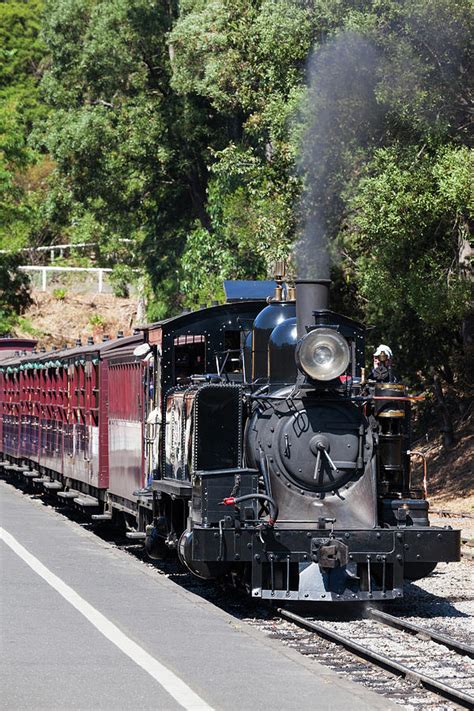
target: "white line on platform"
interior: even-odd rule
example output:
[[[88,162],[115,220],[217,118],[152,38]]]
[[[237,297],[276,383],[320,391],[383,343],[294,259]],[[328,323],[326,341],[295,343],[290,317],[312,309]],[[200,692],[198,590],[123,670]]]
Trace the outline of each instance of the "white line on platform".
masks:
[[[114,644],[125,654],[149,674],[183,707],[192,711],[212,711],[214,710],[175,674],[149,654],[120,630],[109,620],[84,599],[62,580],[47,568],[9,533],[0,527],[0,538],[35,572],[42,578],[76,609],[110,641]]]

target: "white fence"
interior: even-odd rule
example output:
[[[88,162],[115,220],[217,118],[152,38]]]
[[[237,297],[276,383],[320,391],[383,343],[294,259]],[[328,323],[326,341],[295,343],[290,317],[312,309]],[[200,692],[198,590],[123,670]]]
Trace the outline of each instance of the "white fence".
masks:
[[[64,267],[27,265],[19,267],[19,270],[28,273],[33,288],[45,292],[60,288],[77,292],[112,293],[113,291],[109,278],[112,269],[107,268]]]
[[[62,258],[74,251],[84,251],[93,254],[95,250],[98,246],[98,242],[88,242],[86,243],[75,243],[57,244],[35,247],[29,247],[21,248],[19,252],[29,255],[30,259],[35,262],[42,259],[49,259],[53,262],[57,257]],[[121,238],[117,241],[122,244],[133,244],[134,240],[125,238]],[[1,249],[0,254],[8,254],[10,250]]]

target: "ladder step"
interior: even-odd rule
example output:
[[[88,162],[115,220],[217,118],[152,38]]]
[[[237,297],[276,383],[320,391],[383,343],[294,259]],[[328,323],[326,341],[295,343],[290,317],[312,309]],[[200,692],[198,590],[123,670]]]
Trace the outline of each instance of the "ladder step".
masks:
[[[93,497],[79,496],[76,498],[74,498],[74,503],[78,504],[79,506],[86,507],[95,507],[99,505],[99,501]]]
[[[101,521],[108,521],[112,520],[112,513],[104,513],[100,514],[92,514],[91,516],[92,520]]]
[[[80,492],[73,490],[70,490],[66,491],[58,491],[57,496],[64,499],[74,499],[78,497]]]
[[[33,470],[26,470],[28,471],[23,471],[23,476],[26,478],[38,478],[38,472]]]
[[[33,478],[33,482],[36,484],[43,484],[46,482],[47,482],[51,481],[49,477],[45,477],[43,476],[41,477],[37,477]]]
[[[57,491],[59,492],[63,487],[62,483],[58,481],[48,481],[43,483],[44,488],[48,490]]]
[[[134,531],[127,531],[126,534],[126,538],[136,540],[136,539],[140,540],[144,540],[146,538],[146,534],[144,532]]]

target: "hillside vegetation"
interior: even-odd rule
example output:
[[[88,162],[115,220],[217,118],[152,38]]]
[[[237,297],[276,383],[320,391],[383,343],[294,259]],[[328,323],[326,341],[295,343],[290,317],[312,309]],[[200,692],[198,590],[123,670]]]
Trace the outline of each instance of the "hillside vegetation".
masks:
[[[19,312],[27,306],[28,295],[15,267],[19,247],[71,242],[97,244],[95,265],[114,266],[117,285],[139,277],[146,287],[150,320],[221,296],[221,279],[266,277],[275,258],[289,258],[304,227],[317,222],[332,256],[332,274],[335,284],[333,306],[372,325],[371,343],[388,342],[394,350],[397,370],[415,386],[428,389],[427,417],[436,408],[442,418],[446,445],[452,441],[452,411],[465,418],[472,398],[470,364],[473,358],[472,276],[468,259],[474,201],[472,137],[473,105],[472,37],[474,16],[470,0],[254,0],[182,0],[178,3],[153,0],[8,0],[0,4],[3,63],[0,72],[0,248],[7,249],[0,268],[0,320],[3,332],[14,327]]]

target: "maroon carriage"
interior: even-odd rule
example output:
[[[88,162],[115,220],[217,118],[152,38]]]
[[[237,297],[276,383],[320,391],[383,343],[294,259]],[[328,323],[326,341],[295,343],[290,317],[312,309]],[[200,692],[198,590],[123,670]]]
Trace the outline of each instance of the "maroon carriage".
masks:
[[[29,379],[25,378],[23,372],[19,367],[19,361],[33,352],[37,342],[31,339],[15,338],[0,338],[0,447],[2,453],[9,454],[14,457],[18,456],[21,449],[21,442],[25,436],[25,431],[23,425],[25,411],[29,409],[30,387]]]
[[[70,499],[78,506],[98,511],[106,504],[109,484],[109,463],[118,470],[112,489],[117,496],[123,496],[124,490],[120,483],[122,473],[133,477],[135,485],[140,487],[143,468],[141,451],[143,398],[142,391],[141,360],[133,355],[133,350],[143,342],[143,334],[99,343],[77,344],[75,348],[41,353],[32,352],[21,355],[15,351],[0,362],[0,380],[2,417],[1,452],[9,458],[3,463],[7,469],[32,479],[36,486],[55,491],[61,499]],[[112,445],[109,452],[109,437]]]

